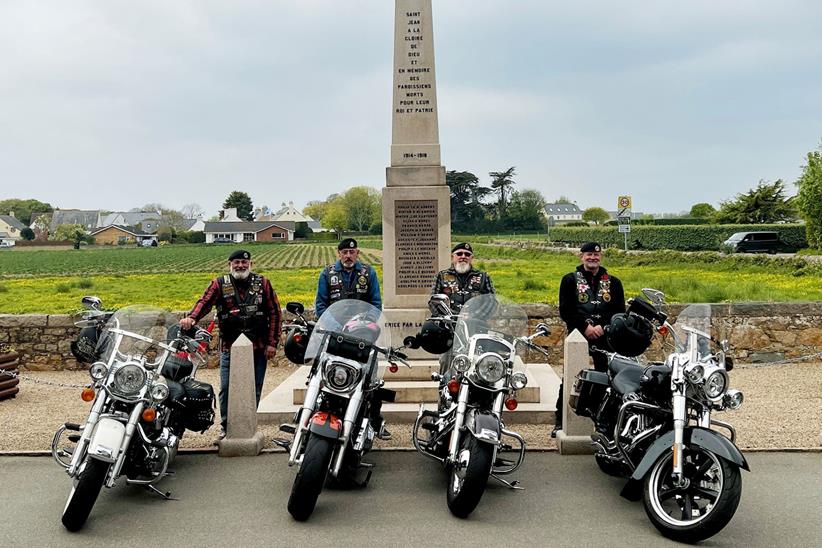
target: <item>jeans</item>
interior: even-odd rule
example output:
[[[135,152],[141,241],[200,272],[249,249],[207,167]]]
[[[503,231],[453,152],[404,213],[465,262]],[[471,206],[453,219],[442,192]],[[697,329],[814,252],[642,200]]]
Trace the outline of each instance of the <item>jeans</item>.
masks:
[[[219,401],[221,421],[221,426],[225,429],[227,425],[228,404],[230,365],[230,351],[223,351],[220,356],[220,382]],[[260,398],[266,371],[267,360],[265,356],[265,348],[261,349],[255,349],[253,353],[254,357],[255,383],[256,404],[259,406]]]

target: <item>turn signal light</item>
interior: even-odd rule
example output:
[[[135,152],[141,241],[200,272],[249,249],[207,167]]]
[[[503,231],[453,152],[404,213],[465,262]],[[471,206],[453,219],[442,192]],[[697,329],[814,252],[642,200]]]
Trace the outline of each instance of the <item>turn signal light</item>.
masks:
[[[510,411],[517,409],[518,405],[518,401],[514,398],[508,398],[505,402],[505,407]]]
[[[448,381],[447,386],[449,393],[453,396],[454,396],[459,392],[460,384],[456,379],[452,379]]]
[[[86,402],[90,402],[90,401],[94,400],[96,394],[94,389],[90,387],[84,387],[81,393],[81,399]]]
[[[657,332],[661,335],[667,335],[669,331],[668,327],[664,325],[661,326],[657,328]]]
[[[156,411],[154,407],[149,407],[144,409],[142,413],[142,417],[143,421],[148,422],[153,422],[156,418]]]
[[[399,367],[395,364],[391,363],[388,368],[391,373],[397,373],[399,369]]]
[[[292,338],[293,341],[298,344],[302,342],[303,336],[301,333],[295,333]]]

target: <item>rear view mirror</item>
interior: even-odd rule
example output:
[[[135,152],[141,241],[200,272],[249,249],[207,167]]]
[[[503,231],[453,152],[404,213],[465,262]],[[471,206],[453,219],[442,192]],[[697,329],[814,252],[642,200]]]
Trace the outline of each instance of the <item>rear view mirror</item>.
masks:
[[[95,296],[84,296],[81,301],[83,306],[87,309],[94,310],[100,310],[102,305],[101,299]]]
[[[414,336],[407,336],[403,341],[403,345],[408,348],[415,349],[416,349],[420,348],[420,344]]]
[[[429,298],[428,307],[432,314],[437,315],[451,315],[450,298],[445,294],[434,294]]]
[[[304,304],[297,302],[288,302],[286,306],[286,310],[291,313],[297,315],[302,315],[304,311]]]

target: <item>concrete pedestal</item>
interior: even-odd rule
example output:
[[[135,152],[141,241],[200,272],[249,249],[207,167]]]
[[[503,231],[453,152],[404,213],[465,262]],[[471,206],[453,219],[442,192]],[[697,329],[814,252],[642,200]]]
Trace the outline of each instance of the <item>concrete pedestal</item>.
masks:
[[[574,330],[566,339],[564,345],[563,398],[563,428],[557,434],[557,442],[560,454],[592,454],[591,435],[594,431],[593,423],[587,418],[577,416],[569,404],[569,399],[577,374],[583,369],[588,368],[588,342],[578,330]]]
[[[231,347],[231,363],[229,381],[227,436],[223,439],[218,441],[219,455],[224,457],[243,456],[255,456],[261,452],[263,445],[263,435],[257,431],[257,410],[255,388],[253,347],[251,342],[245,335],[241,334]]]

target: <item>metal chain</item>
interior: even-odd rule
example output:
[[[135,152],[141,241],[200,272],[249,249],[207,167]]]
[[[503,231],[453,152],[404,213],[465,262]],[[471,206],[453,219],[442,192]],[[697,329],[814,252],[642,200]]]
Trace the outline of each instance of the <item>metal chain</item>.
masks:
[[[81,389],[86,387],[86,385],[77,385],[57,382],[39,379],[17,373],[13,373],[8,371],[0,371],[0,376],[6,376],[39,384],[63,388]]]

